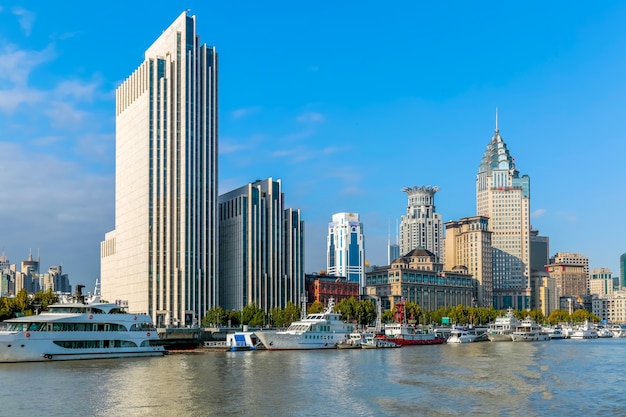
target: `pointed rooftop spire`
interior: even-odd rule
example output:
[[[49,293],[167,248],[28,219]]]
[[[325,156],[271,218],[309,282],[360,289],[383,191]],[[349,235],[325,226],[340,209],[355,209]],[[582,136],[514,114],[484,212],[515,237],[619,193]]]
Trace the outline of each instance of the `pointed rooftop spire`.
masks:
[[[496,106],[496,110],[495,127],[495,132],[496,134],[499,133],[498,122],[498,109]]]

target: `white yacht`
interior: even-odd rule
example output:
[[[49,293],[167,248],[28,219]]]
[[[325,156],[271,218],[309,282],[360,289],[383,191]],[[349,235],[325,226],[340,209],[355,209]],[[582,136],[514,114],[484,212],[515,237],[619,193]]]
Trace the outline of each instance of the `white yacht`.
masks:
[[[49,310],[37,315],[6,320],[7,329],[0,332],[0,362],[25,362],[59,360],[93,359],[165,355],[165,350],[154,327],[150,316],[146,314],[128,314],[124,307],[114,303],[102,303],[97,295],[87,299],[82,295],[79,287],[76,295],[69,301],[50,305]]]
[[[598,334],[595,328],[586,321],[585,323],[579,326],[575,329],[571,335],[571,339],[593,339],[598,338]]]
[[[340,314],[333,312],[334,304],[334,300],[330,298],[326,312],[321,313],[309,314],[304,319],[292,323],[287,330],[281,331],[262,331],[255,333],[267,350],[290,350],[313,349],[334,349],[338,343],[348,338],[354,331],[354,327],[351,323],[346,323],[340,320]]]
[[[515,330],[517,326],[521,324],[521,321],[514,316],[512,308],[509,307],[506,315],[501,317],[497,317],[495,322],[489,325],[489,329],[487,333],[488,339],[493,342],[502,341],[511,341],[511,335]]]
[[[612,332],[613,336],[618,338],[622,337],[626,337],[626,325],[622,324],[615,324],[611,326],[610,331]]]
[[[529,317],[527,317],[517,326],[515,330],[511,335],[512,341],[541,341],[550,340],[550,337],[548,333],[544,331],[542,327]]]
[[[447,339],[447,343],[451,344],[458,343],[468,343],[484,341],[488,341],[488,336],[485,330],[481,331],[475,328],[469,327],[454,327],[451,331],[451,336]]]

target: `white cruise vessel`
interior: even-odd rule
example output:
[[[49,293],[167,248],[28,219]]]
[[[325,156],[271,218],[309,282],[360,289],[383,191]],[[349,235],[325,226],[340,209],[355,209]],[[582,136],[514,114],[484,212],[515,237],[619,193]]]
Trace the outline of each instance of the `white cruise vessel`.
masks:
[[[489,325],[489,329],[487,333],[489,340],[493,342],[502,341],[512,341],[511,334],[515,331],[516,327],[520,325],[521,321],[514,316],[512,308],[509,307],[506,315],[501,317],[497,317],[495,322]]]
[[[156,330],[153,326],[151,317],[146,314],[128,314],[123,306],[113,303],[101,303],[97,295],[86,301],[79,289],[71,301],[50,305],[48,311],[35,315],[6,320],[7,329],[0,332],[0,363],[13,362],[25,362],[57,360],[92,359],[145,356],[157,356],[166,354]]]
[[[348,338],[354,331],[354,327],[351,323],[346,323],[340,320],[340,313],[333,313],[334,301],[330,298],[326,312],[321,313],[309,314],[304,319],[292,323],[287,330],[281,331],[262,331],[256,332],[256,335],[263,344],[267,350],[291,350],[314,349],[334,349],[338,343]]]

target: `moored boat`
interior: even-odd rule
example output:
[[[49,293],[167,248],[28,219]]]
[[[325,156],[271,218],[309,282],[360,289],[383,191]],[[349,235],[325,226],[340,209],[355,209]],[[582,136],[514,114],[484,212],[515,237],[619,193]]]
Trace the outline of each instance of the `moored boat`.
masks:
[[[396,309],[394,315],[395,323],[384,324],[384,334],[382,337],[395,343],[406,346],[441,344],[446,343],[446,339],[436,334],[431,327],[418,326],[407,323],[404,307],[404,302],[401,301],[396,304]]]
[[[0,332],[0,362],[27,362],[57,360],[96,359],[147,356],[160,356],[166,354],[149,314],[128,314],[125,307],[114,303],[101,303],[99,296],[86,297],[81,294],[82,286],[78,286],[76,294],[71,300],[50,305],[49,310],[34,316],[27,316],[6,320],[7,329]]]
[[[336,347],[339,349],[353,349],[360,348],[364,340],[363,334],[356,332],[349,334],[347,338],[337,343]]]
[[[297,350],[320,349],[334,349],[338,343],[347,338],[350,334],[354,332],[354,325],[340,321],[340,314],[333,311],[334,307],[334,300],[330,298],[326,311],[322,313],[309,314],[303,319],[292,323],[287,330],[281,331],[265,331],[256,333],[257,336],[267,350]]]
[[[529,317],[527,317],[517,326],[515,331],[511,335],[512,341],[543,341],[550,340],[548,333],[544,331],[542,327]]]
[[[586,322],[574,329],[573,333],[571,335],[571,339],[593,339],[598,338],[598,334],[595,328],[586,321]]]
[[[488,339],[493,342],[504,341],[512,341],[511,335],[515,330],[518,325],[522,322],[514,316],[512,308],[509,307],[506,315],[501,317],[497,317],[495,322],[489,325],[489,329],[487,333]]]
[[[370,349],[391,348],[398,348],[402,347],[402,345],[382,337],[376,337],[373,335],[367,335],[361,344],[361,347],[365,349]]]
[[[488,335],[484,330],[482,331],[472,327],[456,326],[451,331],[451,336],[447,339],[447,343],[452,344],[459,343],[471,343],[476,342],[485,341],[489,340]]]
[[[237,332],[233,333],[228,333],[226,340],[226,345],[228,346],[228,350],[233,351],[243,351],[256,350],[257,346],[258,338],[254,332]]]

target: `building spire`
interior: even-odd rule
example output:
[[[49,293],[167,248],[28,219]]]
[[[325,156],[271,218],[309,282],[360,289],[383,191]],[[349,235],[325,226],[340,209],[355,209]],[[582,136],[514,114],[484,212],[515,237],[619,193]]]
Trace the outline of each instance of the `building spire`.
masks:
[[[495,133],[497,134],[499,133],[498,122],[498,109],[496,106],[496,110],[495,127]]]

